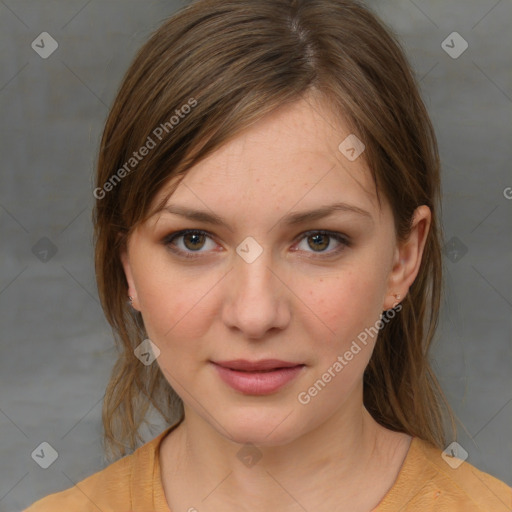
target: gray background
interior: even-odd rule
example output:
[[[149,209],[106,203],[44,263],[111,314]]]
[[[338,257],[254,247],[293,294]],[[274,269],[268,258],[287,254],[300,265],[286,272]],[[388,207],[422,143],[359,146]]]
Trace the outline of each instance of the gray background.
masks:
[[[101,130],[118,85],[135,52],[154,29],[180,6],[179,2],[130,0],[0,0],[0,102],[1,108],[0,167],[0,323],[0,512],[18,511],[43,496],[66,488],[105,466],[101,448],[101,403],[115,354],[111,333],[99,306],[94,279],[91,239],[92,177]],[[459,442],[469,453],[468,461],[512,485],[512,459],[511,296],[511,201],[505,197],[510,188],[512,85],[510,52],[512,8],[510,0],[452,1],[389,0],[369,3],[399,36],[414,67],[437,132],[443,164],[443,224],[448,244],[444,257],[447,291],[432,360],[451,404],[465,428],[459,427]],[[39,468],[30,455],[42,441],[50,442],[60,456],[48,469]],[[48,59],[42,59],[30,46],[42,31],[48,31],[60,46]],[[440,45],[455,30],[470,44],[467,50],[455,60]],[[156,416],[145,437],[148,441],[165,427]],[[48,247],[45,237],[57,248],[56,254],[36,254]]]

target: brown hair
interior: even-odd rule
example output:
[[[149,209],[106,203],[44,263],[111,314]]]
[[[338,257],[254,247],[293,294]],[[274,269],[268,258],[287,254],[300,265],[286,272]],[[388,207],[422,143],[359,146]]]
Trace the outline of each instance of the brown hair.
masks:
[[[408,63],[395,37],[369,10],[353,0],[197,0],[167,20],[142,47],[126,73],[106,123],[99,152],[93,217],[95,226],[95,260],[98,290],[107,320],[112,326],[119,354],[104,396],[103,417],[105,449],[121,457],[135,448],[140,428],[151,405],[170,423],[183,420],[183,404],[156,364],[144,366],[133,352],[146,336],[141,313],[134,314],[127,303],[127,284],[119,256],[132,230],[160,208],[166,200],[152,208],[155,196],[170,179],[183,178],[187,170],[268,113],[313,91],[325,100],[335,115],[343,116],[367,147],[363,155],[369,165],[378,195],[383,192],[392,207],[398,241],[406,239],[415,208],[427,204],[433,215],[419,273],[402,303],[402,311],[381,329],[374,352],[364,374],[364,404],[376,421],[387,428],[422,438],[441,448],[445,446],[445,418],[449,418],[455,433],[454,417],[431,368],[427,354],[437,326],[442,288],[442,231],[438,220],[440,209],[440,166],[435,134]],[[151,146],[150,139],[155,145],[141,160],[132,160],[133,152],[145,145]]]

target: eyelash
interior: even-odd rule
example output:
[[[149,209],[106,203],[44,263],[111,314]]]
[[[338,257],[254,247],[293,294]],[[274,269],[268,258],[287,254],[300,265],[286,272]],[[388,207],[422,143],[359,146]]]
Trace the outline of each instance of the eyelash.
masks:
[[[213,240],[212,235],[206,231],[193,229],[189,229],[171,233],[164,238],[162,242],[171,251],[179,256],[189,259],[196,259],[200,257],[201,251],[190,252],[182,251],[181,249],[171,248],[172,242],[176,239],[191,234],[205,235],[207,237]],[[336,249],[328,252],[322,251],[315,253],[321,256],[307,256],[311,258],[324,257],[320,255],[326,254],[330,257],[339,254],[347,247],[351,247],[351,243],[348,238],[340,233],[322,230],[313,230],[301,234],[296,240],[300,242],[305,238],[315,235],[324,235],[334,239],[342,244]]]

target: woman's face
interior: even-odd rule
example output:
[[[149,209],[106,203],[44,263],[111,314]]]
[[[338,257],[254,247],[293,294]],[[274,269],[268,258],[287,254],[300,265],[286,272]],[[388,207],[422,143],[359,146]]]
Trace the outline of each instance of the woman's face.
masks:
[[[184,402],[185,414],[204,421],[222,435],[240,443],[275,444],[287,443],[331,420],[337,421],[362,408],[362,377],[376,341],[375,331],[382,312],[396,304],[394,293],[405,295],[419,268],[417,239],[400,251],[395,239],[393,217],[386,201],[380,211],[370,174],[361,156],[352,161],[355,152],[340,144],[352,133],[340,119],[335,125],[327,110],[311,98],[280,109],[192,168],[167,202],[169,209],[205,212],[201,215],[222,219],[222,224],[198,217],[194,219],[166,211],[158,213],[133,233],[122,259],[134,307],[142,313],[148,336],[161,352],[156,361],[166,378]],[[215,363],[242,359],[253,363],[274,358],[299,367],[286,370],[266,372],[246,372],[220,368]],[[166,186],[155,199],[155,203],[167,194]],[[319,209],[321,214],[302,215]],[[199,233],[177,233],[196,229]],[[335,203],[346,205],[331,210]],[[429,209],[421,207],[426,217]]]

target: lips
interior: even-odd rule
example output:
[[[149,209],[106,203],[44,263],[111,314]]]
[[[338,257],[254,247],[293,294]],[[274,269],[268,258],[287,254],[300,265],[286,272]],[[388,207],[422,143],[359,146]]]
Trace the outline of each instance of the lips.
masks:
[[[215,361],[214,363],[222,367],[237,371],[248,372],[269,372],[284,368],[290,368],[300,366],[304,366],[303,363],[292,362],[275,359],[269,359],[257,361],[251,361],[240,359],[235,360],[225,361]]]
[[[227,361],[211,362],[221,380],[226,384],[238,392],[250,395],[268,395],[276,392],[303,373],[306,365],[305,364],[272,359],[257,361],[237,360]]]

